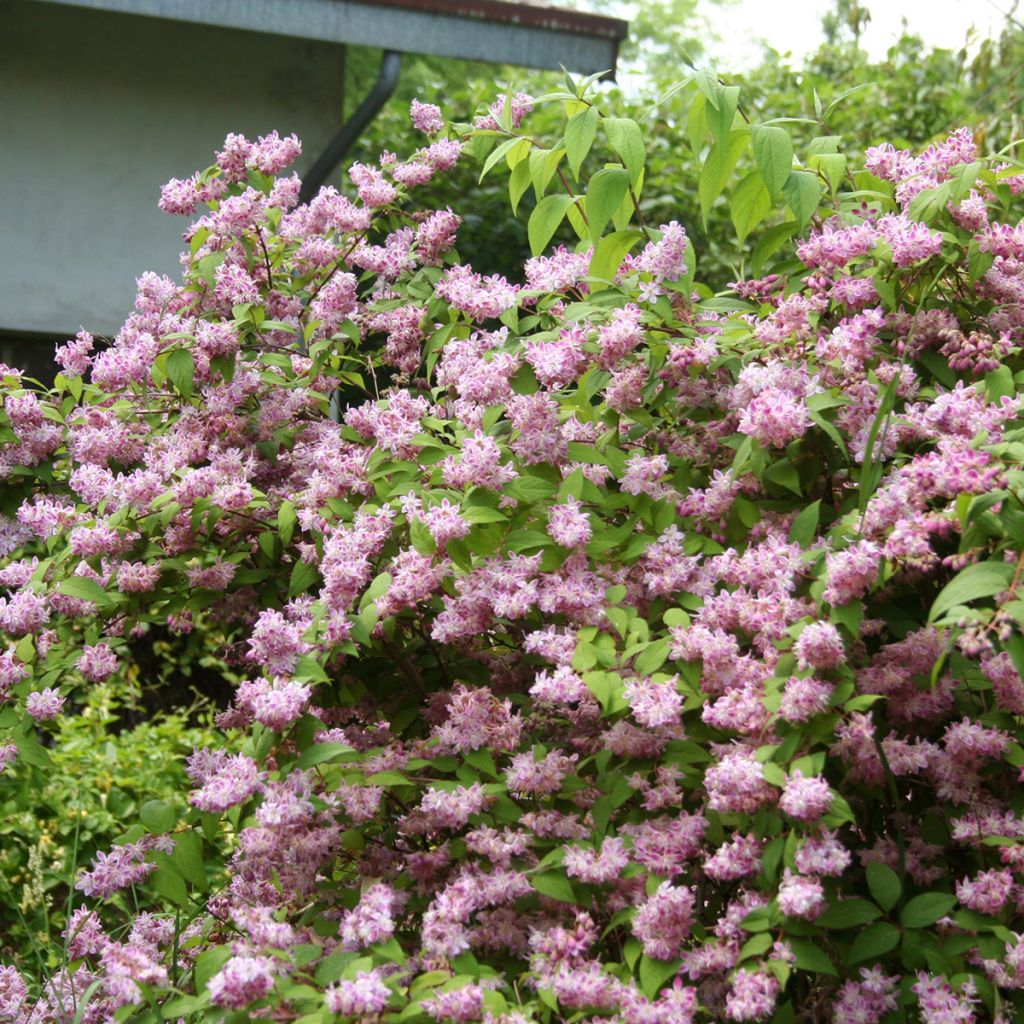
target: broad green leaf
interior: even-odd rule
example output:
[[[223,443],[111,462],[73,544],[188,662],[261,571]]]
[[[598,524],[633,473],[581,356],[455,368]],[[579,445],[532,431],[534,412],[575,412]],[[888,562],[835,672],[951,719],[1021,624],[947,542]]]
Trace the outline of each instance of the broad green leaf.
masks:
[[[760,171],[766,188],[772,199],[778,199],[792,170],[793,152],[792,142],[787,131],[779,126],[757,126],[751,129],[752,146],[755,160]]]
[[[278,531],[282,545],[286,546],[290,543],[297,520],[297,515],[294,503],[288,500],[282,502],[278,512],[277,521]]]
[[[408,778],[396,771],[390,770],[386,770],[375,773],[367,778],[367,782],[374,785],[389,786],[406,786],[410,784]]]
[[[761,222],[771,209],[771,199],[759,172],[755,170],[746,175],[729,198],[730,215],[737,235],[738,241],[742,243],[754,228]]]
[[[195,966],[193,970],[194,986],[197,992],[204,990],[210,980],[232,956],[232,949],[227,946],[220,946],[200,953],[195,962]]]
[[[656,998],[662,987],[679,973],[679,960],[665,961],[652,959],[645,954],[641,956],[638,968],[638,974],[642,991],[651,999]]]
[[[165,369],[168,377],[174,387],[183,397],[187,398],[191,396],[193,389],[195,365],[191,351],[184,349],[175,349],[168,358]]]
[[[509,182],[509,190],[510,202],[513,215],[517,213],[520,200],[530,186],[531,182],[530,160],[523,160],[516,164],[510,175]]]
[[[789,536],[790,541],[799,545],[803,548],[809,547],[817,532],[821,504],[820,499],[807,506],[795,519],[790,529]]]
[[[845,959],[847,963],[851,965],[878,958],[894,949],[899,942],[901,934],[899,928],[887,922],[878,922],[871,925],[859,933],[855,938]]]
[[[558,901],[573,904],[578,903],[578,899],[568,878],[565,873],[556,871],[532,875],[530,879],[533,888],[541,894]]]
[[[645,164],[646,152],[640,127],[633,120],[626,118],[609,117],[604,119],[602,123],[609,142],[627,170],[633,183],[638,181]]]
[[[188,892],[184,879],[178,871],[174,869],[168,859],[164,858],[148,878],[148,882],[159,895],[179,906],[188,906],[189,902]]]
[[[721,86],[714,71],[709,68],[702,68],[695,74],[694,80],[712,108],[717,109],[719,105],[718,96]]]
[[[324,762],[330,761],[343,755],[352,753],[353,748],[343,743],[328,742],[313,745],[304,750],[295,763],[297,768],[302,769],[309,768]]]
[[[161,800],[149,800],[141,806],[139,813],[139,819],[150,833],[165,833],[173,829],[179,817],[176,811]]]
[[[707,112],[707,118],[709,126],[716,143],[725,143],[734,124],[740,91],[738,86],[719,86],[716,97],[718,104],[711,104]]]
[[[876,904],[864,899],[854,898],[840,901],[828,907],[814,922],[820,926],[831,929],[845,929],[868,923],[880,917],[882,912]]]
[[[670,638],[663,638],[647,646],[634,661],[634,666],[637,672],[643,675],[649,675],[659,670],[667,659],[671,643]]]
[[[873,897],[885,911],[889,911],[898,902],[901,891],[901,883],[898,875],[889,866],[876,862],[872,862],[867,865],[866,871],[868,886]]]
[[[841,153],[812,155],[808,159],[808,166],[823,175],[829,186],[830,191],[834,195],[838,189],[846,173],[847,165],[846,157]]]
[[[600,116],[596,107],[588,106],[570,119],[566,126],[564,141],[567,159],[574,177],[578,179],[580,169],[592,146],[594,141]]]
[[[602,279],[609,282],[613,280],[626,254],[643,236],[639,231],[633,230],[614,231],[603,237],[594,249],[588,273],[590,277]],[[591,292],[599,291],[605,286],[600,282],[595,282],[591,284]]]
[[[600,170],[590,179],[585,200],[586,217],[591,239],[595,241],[599,239],[604,229],[628,194],[630,182],[629,172],[625,168],[612,167]]]
[[[504,141],[494,148],[484,162],[478,181],[482,182],[484,178],[495,165],[500,160],[514,148],[524,142],[530,142],[519,137],[514,137]]]
[[[772,916],[771,908],[767,906],[763,906],[757,908],[746,915],[740,922],[740,927],[747,931],[756,933],[768,930],[771,924]]]
[[[702,149],[708,132],[707,109],[707,99],[702,93],[696,93],[688,112],[687,132],[690,146],[694,156],[698,157]]]
[[[767,260],[797,232],[797,226],[795,222],[787,221],[765,231],[758,240],[751,258],[751,269],[756,276],[760,276],[763,271]]]
[[[969,565],[955,576],[942,590],[935,599],[928,617],[928,622],[934,622],[945,612],[955,607],[983,598],[994,596],[1007,589],[1012,580],[1014,571],[1012,565],[1005,562],[987,561]]]
[[[304,561],[297,561],[293,567],[289,583],[289,596],[295,596],[308,590],[316,581],[319,577],[319,573],[316,567]]]
[[[528,236],[531,252],[535,257],[542,253],[564,218],[567,210],[573,203],[572,197],[557,192],[542,199],[533,210],[528,221]]]
[[[938,892],[931,892],[919,895],[908,901],[901,912],[900,919],[902,925],[906,928],[921,928],[929,926],[948,914],[956,903],[956,898],[953,894]]]
[[[81,600],[88,601],[100,607],[104,607],[111,602],[111,596],[96,581],[83,577],[71,577],[61,582],[57,588],[58,592]]]
[[[175,869],[188,881],[198,888],[202,889],[206,887],[207,880],[203,856],[203,842],[199,833],[190,830],[174,835],[175,848],[170,860]]]
[[[838,972],[826,953],[820,947],[810,940],[796,937],[787,939],[795,956],[795,965],[800,969],[816,973],[837,976]]]
[[[726,140],[714,144],[706,159],[702,170],[698,188],[702,220],[706,229],[708,215],[714,202],[722,192],[740,156],[749,143],[749,132],[745,129],[739,129],[730,133]]]
[[[556,172],[559,163],[565,154],[564,148],[560,147],[553,150],[533,149],[528,157],[530,176],[538,202],[544,197],[549,183]]]
[[[806,227],[817,210],[822,196],[822,186],[816,175],[806,171],[792,171],[781,190],[801,232]]]

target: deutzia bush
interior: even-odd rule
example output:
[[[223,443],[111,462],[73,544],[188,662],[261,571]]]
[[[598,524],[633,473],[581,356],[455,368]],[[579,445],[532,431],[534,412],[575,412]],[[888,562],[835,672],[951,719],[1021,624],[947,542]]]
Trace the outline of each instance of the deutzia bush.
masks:
[[[691,83],[690,135],[706,153],[698,190],[705,215],[725,192],[741,236],[768,220],[751,255],[757,275],[792,237],[797,257],[716,297],[695,281],[696,259],[681,225],[643,223],[644,132],[607,112],[585,82],[535,102],[561,105],[565,131],[555,139],[530,135],[528,96],[503,97],[472,126],[449,126],[421,104],[413,115],[430,137],[412,158],[351,167],[352,198],[329,187],[297,206],[296,139],[229,137],[211,169],[164,187],[163,208],[191,216],[181,283],[144,274],[134,311],[108,348],[83,332],[57,352],[64,372],[46,393],[4,367],[0,682],[4,763],[46,761],[39,733],[105,678],[151,625],[226,633],[225,657],[244,678],[218,724],[232,742],[191,755],[188,814],[157,800],[76,882],[61,969],[39,977],[27,959],[0,969],[0,1017],[20,1024],[250,1020],[668,1024],[713,1021],[1016,1021],[1024,1010],[1024,746],[1024,492],[1020,338],[1024,335],[1024,230],[1013,210],[1024,181],[959,132],[917,156],[884,146],[853,162],[824,134],[799,156],[781,125],[748,125],[731,90],[704,73]],[[481,276],[456,258],[457,213],[415,208],[416,187],[451,168],[470,148],[485,174],[508,170],[512,205],[532,203],[523,281]],[[729,173],[745,152],[757,168],[732,187]]]

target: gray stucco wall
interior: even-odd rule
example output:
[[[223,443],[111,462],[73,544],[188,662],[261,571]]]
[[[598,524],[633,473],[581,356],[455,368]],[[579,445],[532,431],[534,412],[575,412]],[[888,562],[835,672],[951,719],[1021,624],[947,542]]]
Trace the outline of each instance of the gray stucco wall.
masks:
[[[177,276],[185,218],[166,216],[156,208],[161,183],[210,164],[227,131],[239,131],[253,138],[272,129],[301,136],[305,148],[300,173],[310,164],[342,122],[343,49],[334,45],[12,0],[1,0],[0,37],[4,42],[0,71],[0,331],[64,335],[83,325],[97,334],[112,335],[132,308],[135,276],[147,269]]]

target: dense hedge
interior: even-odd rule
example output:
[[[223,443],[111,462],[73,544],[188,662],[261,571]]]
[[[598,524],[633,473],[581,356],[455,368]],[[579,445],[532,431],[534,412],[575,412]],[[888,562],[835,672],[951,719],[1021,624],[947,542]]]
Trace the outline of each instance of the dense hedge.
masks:
[[[5,479],[0,611],[3,763],[46,761],[38,733],[116,670],[130,643],[152,625],[227,632],[225,655],[245,676],[218,724],[231,741],[190,756],[190,810],[155,800],[79,880],[60,969],[40,974],[27,959],[0,970],[0,1015],[21,1022],[132,1020],[611,1021],[1012,1021],[1020,1011],[1023,685],[1021,408],[1024,232],[1012,212],[1023,183],[1016,169],[980,159],[966,131],[916,156],[884,146],[867,152],[863,171],[827,136],[796,152],[784,127],[746,122],[736,91],[704,72],[691,83],[690,135],[702,152],[699,204],[710,211],[742,158],[752,166],[729,199],[747,234],[775,210],[785,214],[754,246],[761,276],[716,296],[696,281],[696,255],[678,223],[643,224],[644,132],[581,83],[545,97],[504,96],[472,126],[447,126],[435,108],[414,104],[413,122],[433,139],[409,158],[350,168],[355,199],[329,188],[299,207],[295,139],[229,137],[211,169],[164,187],[163,208],[191,216],[182,283],[143,274],[134,311],[109,349],[83,332],[60,349],[55,391],[40,394],[5,367],[0,462]],[[533,191],[522,281],[479,275],[456,257],[457,213],[415,208],[416,188],[451,168],[469,148],[486,174],[507,168],[513,207]],[[535,102],[561,112],[554,137],[529,133]],[[580,242],[544,251],[566,223]],[[799,259],[772,263],[793,238]]]

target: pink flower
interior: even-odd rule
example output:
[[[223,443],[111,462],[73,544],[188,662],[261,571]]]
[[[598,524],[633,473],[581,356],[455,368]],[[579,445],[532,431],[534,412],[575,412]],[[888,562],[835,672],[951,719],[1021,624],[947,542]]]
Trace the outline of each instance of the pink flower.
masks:
[[[632,713],[638,722],[650,728],[677,724],[680,720],[683,704],[683,697],[678,691],[676,677],[658,682],[645,677],[626,679],[623,691]]]
[[[26,710],[31,717],[38,721],[45,721],[50,720],[58,716],[62,710],[66,699],[54,688],[46,688],[32,693],[26,699]]]
[[[689,888],[673,885],[667,881],[662,883],[656,891],[638,906],[632,924],[633,932],[643,945],[644,953],[654,959],[671,960],[677,958],[680,954],[694,922],[694,896]]]
[[[444,121],[439,107],[433,104],[423,103],[414,98],[411,103],[410,110],[410,116],[415,129],[427,135],[432,135],[442,130],[444,126]]]
[[[103,642],[92,646],[85,645],[75,665],[86,679],[93,682],[100,682],[110,677],[118,669],[118,661],[116,656],[109,646]]]
[[[845,646],[837,629],[834,625],[824,622],[814,622],[807,625],[796,640],[793,650],[797,657],[799,668],[804,669],[828,670],[836,668],[845,661]]]
[[[600,849],[596,850],[575,846],[565,846],[563,861],[567,874],[588,883],[601,884],[615,880],[628,862],[623,841],[616,836],[605,839]]]
[[[975,911],[993,916],[997,915],[1011,895],[1014,887],[1014,876],[1010,870],[990,870],[979,873],[972,879],[964,879],[956,885],[957,899],[964,905]]]
[[[731,1021],[756,1021],[766,1019],[773,1011],[780,991],[780,985],[774,974],[764,971],[753,972],[744,969],[736,972],[731,981],[726,999],[726,1018]]]
[[[778,891],[778,900],[779,910],[787,916],[813,920],[825,909],[825,896],[821,882],[816,878],[797,875],[786,869]]]
[[[779,801],[779,806],[785,813],[798,820],[806,822],[816,820],[828,811],[832,800],[832,792],[826,780],[821,777],[810,777],[806,779],[798,768],[788,777]]]
[[[241,1009],[269,994],[273,986],[278,969],[276,962],[269,957],[245,954],[232,957],[224,964],[223,968],[210,979],[207,985],[213,1004],[233,1009]]]
[[[782,389],[766,389],[750,401],[739,417],[738,431],[755,438],[767,447],[784,447],[791,441],[803,435],[811,426],[810,416],[803,400]]]
[[[341,981],[329,987],[325,993],[325,1002],[329,1012],[349,1017],[364,1017],[380,1014],[386,1008],[391,991],[378,970],[358,971],[355,979]]]

